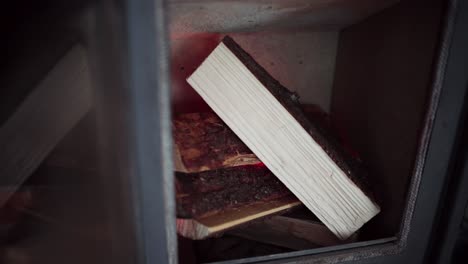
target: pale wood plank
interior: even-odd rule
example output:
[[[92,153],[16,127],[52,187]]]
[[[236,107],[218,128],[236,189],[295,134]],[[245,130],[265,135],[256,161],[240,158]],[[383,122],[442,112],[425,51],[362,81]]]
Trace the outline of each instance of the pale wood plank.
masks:
[[[177,232],[182,236],[193,239],[203,239],[217,235],[233,228],[244,224],[267,216],[281,213],[301,205],[301,202],[294,198],[284,198],[267,202],[259,202],[223,211],[217,214],[197,219],[187,219],[177,218]]]

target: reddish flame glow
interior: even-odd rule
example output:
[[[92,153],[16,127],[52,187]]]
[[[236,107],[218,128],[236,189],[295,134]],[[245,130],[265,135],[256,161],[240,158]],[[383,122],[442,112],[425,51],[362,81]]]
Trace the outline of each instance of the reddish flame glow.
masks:
[[[173,112],[178,113],[197,112],[206,111],[210,109],[208,106],[186,81],[186,80],[196,69],[218,44],[222,36],[218,34],[210,33],[204,33],[202,34],[190,34],[174,36],[171,39],[171,76],[172,102]]]
[[[263,168],[267,166],[262,162],[261,162],[251,165],[257,168]]]

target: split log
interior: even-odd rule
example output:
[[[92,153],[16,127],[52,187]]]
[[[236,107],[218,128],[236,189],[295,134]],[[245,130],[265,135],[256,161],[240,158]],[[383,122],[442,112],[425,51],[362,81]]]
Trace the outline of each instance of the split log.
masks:
[[[177,217],[182,218],[200,218],[221,213],[227,209],[232,208],[237,208],[243,205],[249,205],[255,203],[261,203],[279,199],[287,196],[294,197],[291,193],[263,164],[250,166],[240,166],[190,174],[186,174],[176,173],[177,213]]]
[[[370,192],[365,186],[362,175],[356,172],[352,160],[313,123],[306,119],[300,107],[296,96],[279,83],[230,37],[225,37],[223,40],[187,80],[214,111],[264,164],[336,235],[343,240],[349,237],[368,221],[381,211],[374,201]]]
[[[184,218],[177,218],[177,232],[182,236],[193,239],[203,239],[221,234],[233,228],[267,216],[284,212],[300,205],[300,201],[293,197],[284,197],[286,198],[277,199],[270,201],[253,203],[234,208],[227,209],[215,214],[203,217],[186,219]]]
[[[244,165],[258,164],[260,161],[224,123],[217,115],[212,112],[195,113],[179,115],[173,120],[174,155],[175,170],[178,172],[193,173],[217,169],[226,168]]]
[[[240,225],[265,216],[282,213],[299,205],[298,201],[291,193],[271,172],[240,140],[226,125],[221,119],[211,112],[176,115],[173,122],[174,148],[182,150],[176,153],[176,158],[180,162],[176,169],[176,180],[178,232],[186,237],[197,239],[201,239],[219,234]],[[350,149],[333,127],[329,116],[316,105],[301,105],[308,119],[319,127],[322,132],[335,141],[346,150]],[[360,163],[353,151],[347,151],[357,163]],[[234,160],[238,162],[225,162]]]
[[[184,114],[176,116],[173,122],[175,172],[177,212],[177,230],[180,235],[193,239],[202,239],[218,235],[235,227],[266,216],[284,212],[301,204],[294,196],[221,120],[217,115],[211,112]]]

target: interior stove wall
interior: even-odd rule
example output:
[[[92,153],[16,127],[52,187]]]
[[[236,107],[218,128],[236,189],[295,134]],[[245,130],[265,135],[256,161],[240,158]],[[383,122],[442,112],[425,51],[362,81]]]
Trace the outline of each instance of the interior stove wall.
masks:
[[[321,32],[309,31],[288,32],[284,31],[268,31],[264,32],[231,33],[229,34],[265,68],[268,72],[289,89],[298,93],[302,102],[318,104],[325,110],[329,110],[334,73],[336,50],[338,39],[338,31],[325,31]],[[223,34],[208,34],[190,34],[172,37],[172,81],[173,101],[176,112],[188,112],[206,108],[199,97],[184,80],[188,77],[218,43]]]
[[[230,35],[279,81],[291,90],[296,91],[305,103],[314,103],[320,105],[324,110],[329,111],[333,80],[338,36],[341,29],[361,21],[372,14],[385,9],[399,0],[294,0],[290,1],[272,0],[241,1],[237,0],[172,0],[168,2],[169,16],[169,32],[171,43],[172,81],[173,103],[175,112],[191,112],[206,109],[200,97],[186,84],[185,80],[214,48],[225,33]]]

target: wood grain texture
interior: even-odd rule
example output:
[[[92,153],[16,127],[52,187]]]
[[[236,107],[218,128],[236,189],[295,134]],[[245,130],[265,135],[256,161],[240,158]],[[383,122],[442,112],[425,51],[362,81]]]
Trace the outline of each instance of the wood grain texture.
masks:
[[[182,114],[175,117],[173,121],[174,155],[175,170],[179,172],[194,173],[211,170],[246,165],[257,164],[261,162],[224,123],[214,112],[197,113]]]
[[[214,112],[204,112],[177,115],[173,121],[173,129],[176,171],[175,175],[178,233],[183,236],[194,239],[201,239],[212,236],[239,225],[275,213],[285,211],[285,202],[297,204],[301,203],[292,194],[228,127]]]
[[[342,239],[346,239],[380,211],[379,207],[365,194],[327,154],[289,112],[226,45],[222,41],[202,64],[187,80],[208,104],[254,153],[335,235]]]
[[[254,165],[252,166],[240,166],[197,173],[188,174],[176,173],[176,189],[177,217],[182,218],[198,218],[221,213],[224,211],[236,208],[240,209],[242,206],[261,202],[266,202],[288,197],[294,197],[292,193],[263,165],[260,166]]]
[[[363,170],[361,161],[349,152],[340,141],[332,129],[327,129],[326,121],[313,113],[310,118],[307,111],[308,107],[303,106],[299,102],[299,95],[289,90],[274,78],[249,54],[228,35],[223,40],[223,44],[246,66],[249,71],[253,73],[260,82],[296,120],[309,134],[314,140],[342,171],[357,185],[368,195],[372,197],[372,193],[367,183],[366,170]]]
[[[256,223],[230,231],[229,233],[237,236],[261,242],[297,250],[309,249],[322,246],[332,246],[347,243],[356,242],[359,233],[356,233],[344,241],[337,238],[326,226],[319,222],[310,220],[278,215],[276,216],[270,217],[258,223]]]
[[[218,214],[208,216],[196,219],[189,219],[177,218],[177,232],[182,236],[193,239],[203,239],[221,234],[226,231],[257,219],[267,216],[281,213],[298,206],[302,203],[295,198],[288,197],[286,198],[265,202],[260,202],[228,210],[223,211]]]
[[[8,198],[39,165],[65,135],[90,109],[92,102],[92,93],[88,65],[84,49],[80,46],[74,46],[50,71],[3,125],[0,129],[0,172],[1,178],[0,183],[2,192],[7,195],[2,195],[0,199],[0,206],[2,206]]]

